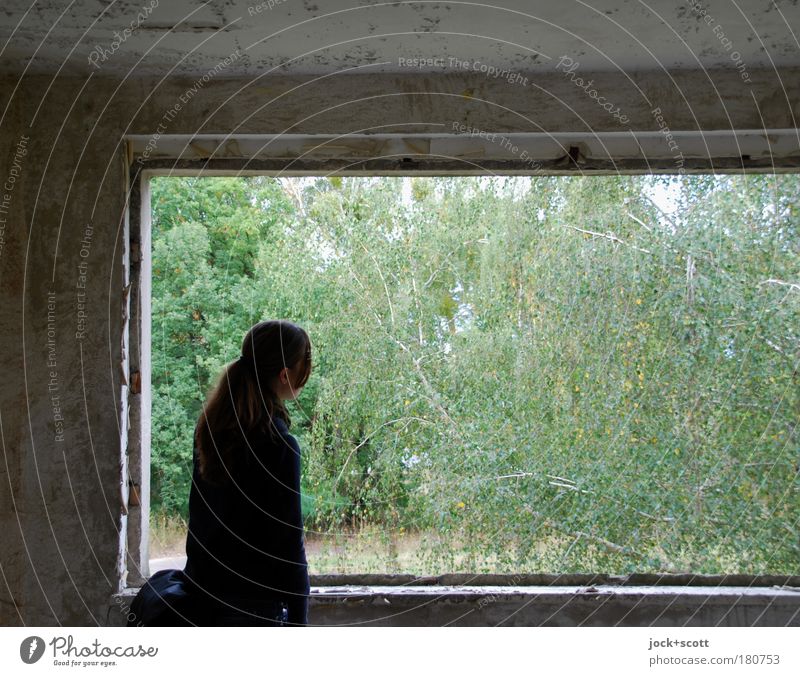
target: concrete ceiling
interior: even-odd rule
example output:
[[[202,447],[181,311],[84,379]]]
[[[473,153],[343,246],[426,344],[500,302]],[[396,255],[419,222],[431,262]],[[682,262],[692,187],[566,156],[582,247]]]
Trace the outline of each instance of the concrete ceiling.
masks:
[[[224,76],[256,76],[271,71],[277,74],[322,74],[356,68],[358,72],[442,72],[459,68],[456,60],[524,72],[550,70],[563,54],[580,63],[582,72],[734,68],[736,64],[749,70],[800,65],[800,8],[797,1],[694,0],[678,3],[653,0],[495,0],[491,2],[365,2],[361,0],[107,0],[4,0],[0,18],[0,73],[31,73],[94,74],[108,76],[201,75],[238,51],[240,55],[224,66]],[[427,59],[421,65],[406,60]]]

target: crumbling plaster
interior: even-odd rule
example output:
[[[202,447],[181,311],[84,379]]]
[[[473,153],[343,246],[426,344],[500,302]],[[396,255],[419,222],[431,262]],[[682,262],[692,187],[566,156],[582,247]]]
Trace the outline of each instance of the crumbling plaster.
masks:
[[[99,46],[109,50],[117,32],[132,25],[136,28],[97,70],[109,74],[159,75],[180,61],[176,75],[201,75],[206,66],[239,49],[246,53],[237,73],[252,76],[274,69],[281,74],[321,74],[356,67],[375,72],[403,72],[398,60],[405,57],[479,59],[496,66],[524,70],[547,70],[550,59],[569,53],[589,72],[698,68],[713,69],[730,65],[729,55],[720,46],[719,32],[729,38],[750,70],[797,65],[797,44],[788,27],[800,25],[800,7],[792,1],[731,3],[727,0],[710,0],[675,3],[610,0],[546,2],[534,0],[377,2],[366,0],[120,0],[113,2],[89,0],[71,6],[57,1],[30,3],[19,0],[6,1],[0,39],[15,36],[7,48],[2,70],[15,72],[29,65],[32,72],[86,73],[90,52]],[[422,70],[441,73],[452,66],[448,63],[422,65]]]

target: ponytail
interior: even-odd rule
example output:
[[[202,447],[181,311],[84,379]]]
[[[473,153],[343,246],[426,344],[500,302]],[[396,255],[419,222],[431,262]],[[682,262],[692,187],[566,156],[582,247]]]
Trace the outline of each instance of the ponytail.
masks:
[[[291,422],[287,409],[271,387],[272,379],[285,367],[293,368],[302,361],[303,369],[295,387],[303,386],[311,374],[311,344],[308,334],[300,327],[286,320],[267,320],[254,325],[244,338],[241,355],[223,369],[218,381],[209,394],[196,424],[194,438],[200,476],[207,482],[219,485],[226,484],[252,453],[249,443],[251,438],[266,433],[274,441],[278,441],[280,434],[274,419],[279,416],[290,428]]]
[[[221,485],[229,483],[231,476],[240,468],[243,454],[249,454],[248,441],[255,434],[267,432],[274,441],[279,433],[273,421],[275,416],[282,418],[288,427],[291,423],[286,407],[264,383],[259,384],[254,373],[242,357],[227,365],[208,397],[195,428],[194,440],[198,455],[200,476],[210,484]]]

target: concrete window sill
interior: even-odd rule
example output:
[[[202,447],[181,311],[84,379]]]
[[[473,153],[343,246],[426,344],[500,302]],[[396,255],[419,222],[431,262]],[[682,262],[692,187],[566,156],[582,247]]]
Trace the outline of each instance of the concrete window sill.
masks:
[[[794,578],[747,578],[752,584],[712,584],[717,580],[730,581],[726,578],[691,577],[696,584],[664,584],[663,578],[652,584],[630,584],[630,578],[608,578],[596,584],[543,584],[542,576],[441,576],[437,578],[415,578],[411,576],[365,576],[313,576],[308,620],[311,625],[382,626],[800,626],[800,586]],[[108,618],[110,626],[125,625],[124,616],[138,588],[130,588],[112,597]],[[486,577],[506,579],[533,577],[541,580],[539,584],[488,584]]]

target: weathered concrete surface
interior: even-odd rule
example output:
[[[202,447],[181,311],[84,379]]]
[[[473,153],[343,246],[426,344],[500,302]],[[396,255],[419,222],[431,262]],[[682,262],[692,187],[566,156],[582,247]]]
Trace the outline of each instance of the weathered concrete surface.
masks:
[[[553,65],[534,65],[513,51],[497,56],[532,76],[526,86],[468,71],[426,72],[393,69],[393,73],[333,74],[340,66],[370,63],[366,43],[341,62],[315,53],[304,60],[310,71],[326,73],[322,79],[293,74],[278,77],[263,68],[290,53],[266,46],[257,58],[239,58],[206,81],[197,77],[216,67],[233,44],[186,53],[186,35],[209,38],[207,28],[189,23],[178,41],[162,25],[158,39],[164,38],[147,67],[132,69],[140,44],[132,41],[96,70],[86,65],[86,44],[70,52],[86,23],[84,14],[67,13],[34,59],[34,50],[53,21],[53,5],[17,27],[5,20],[9,75],[0,82],[0,181],[14,177],[13,188],[4,190],[0,254],[0,361],[4,375],[0,391],[0,625],[89,625],[106,623],[109,599],[126,583],[127,497],[126,457],[128,337],[125,318],[128,267],[126,203],[128,186],[126,136],[165,134],[318,134],[439,132],[456,122],[503,132],[605,132],[659,129],[652,111],[656,106],[675,130],[794,129],[800,116],[800,65],[781,50],[790,33],[778,36],[779,14],[769,15],[777,69],[753,46],[751,81],[745,85],[736,69],[666,71],[650,61],[633,60],[647,70],[624,72],[572,45],[596,87],[614,97],[630,120],[625,128]],[[668,38],[664,64],[695,67],[679,38]],[[617,36],[592,24],[592,43],[619,46]],[[741,17],[712,2],[721,22],[741,27]],[[466,57],[486,56],[471,42],[451,49]],[[767,621],[779,623],[786,616],[761,599]],[[108,33],[124,16],[109,9],[110,23],[97,24]],[[564,9],[579,34],[587,21]],[[209,3],[219,20],[229,20],[221,3]],[[413,31],[417,24],[393,20],[392,28]],[[682,33],[688,37],[701,29],[693,18]],[[709,52],[706,65],[731,65]],[[13,2],[9,10],[16,17],[23,3]],[[90,20],[107,8],[98,2]],[[436,36],[442,49],[448,38]]]
[[[101,598],[119,587],[121,572],[117,565],[121,529],[120,404],[121,392],[122,249],[126,242],[120,227],[124,209],[125,164],[118,143],[107,134],[87,134],[85,101],[75,101],[72,87],[61,83],[42,100],[40,87],[18,89],[2,121],[2,181],[10,173],[19,139],[29,139],[11,195],[0,267],[2,282],[0,357],[5,376],[0,391],[3,459],[0,463],[0,523],[3,581],[0,585],[0,624],[94,624],[102,621]],[[78,300],[86,304],[85,328],[78,325]],[[14,87],[4,86],[4,108]]]
[[[473,58],[502,69],[529,70],[546,67],[563,54],[573,54],[587,71],[717,68],[731,65],[731,53],[736,50],[749,70],[796,63],[797,44],[787,26],[800,26],[800,7],[794,2],[732,3],[727,0],[704,0],[696,12],[689,3],[642,3],[637,0],[594,0],[590,3],[540,0],[494,0],[489,3],[463,2],[374,2],[370,0],[327,0],[320,2],[241,0],[120,0],[110,3],[99,0],[86,0],[73,8],[56,2],[38,4],[33,12],[27,0],[4,0],[6,15],[0,38],[15,37],[5,55],[4,69],[21,70],[35,49],[38,55],[29,66],[33,72],[53,72],[60,67],[72,74],[94,70],[112,75],[139,74],[160,75],[173,67],[181,75],[201,75],[207,63],[220,60],[239,47],[246,55],[240,71],[248,76],[267,72],[316,74],[361,67],[377,73],[402,71],[401,59],[421,59],[415,70],[438,73],[454,68],[450,59]],[[41,39],[53,27],[50,40]]]
[[[598,585],[593,587],[549,586],[514,587],[510,586],[368,586],[313,587],[309,608],[309,625],[345,626],[800,626],[800,590],[729,587],[627,587]],[[132,595],[130,591],[115,597],[109,605],[108,620],[110,626],[124,626]]]

